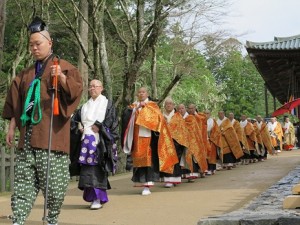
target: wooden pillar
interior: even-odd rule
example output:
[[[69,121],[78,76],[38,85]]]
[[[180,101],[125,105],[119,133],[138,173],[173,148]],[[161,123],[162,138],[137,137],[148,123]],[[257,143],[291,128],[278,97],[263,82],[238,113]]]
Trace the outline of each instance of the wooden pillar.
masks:
[[[269,117],[268,104],[268,91],[265,83],[264,87],[265,91],[265,117]]]

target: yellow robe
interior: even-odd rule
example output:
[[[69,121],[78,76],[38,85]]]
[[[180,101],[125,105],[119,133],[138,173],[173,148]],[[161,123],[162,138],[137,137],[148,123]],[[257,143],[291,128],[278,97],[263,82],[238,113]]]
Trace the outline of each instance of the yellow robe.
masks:
[[[133,148],[132,152],[133,166],[136,167],[148,167],[152,165],[151,158],[151,137],[139,137],[139,128],[143,127],[148,129],[159,133],[158,146],[159,170],[166,173],[173,173],[174,166],[178,161],[176,150],[170,133],[167,127],[166,122],[159,108],[156,103],[150,101],[140,110],[136,110],[133,140]],[[136,107],[136,105],[132,105],[131,108]]]
[[[273,154],[273,148],[271,140],[271,138],[268,128],[267,124],[262,122],[260,129],[260,133],[262,140],[263,143],[267,150],[269,154]],[[256,122],[258,127],[259,127],[258,123]]]
[[[232,152],[236,159],[237,159],[241,158],[244,154],[240,145],[239,140],[235,131],[232,125],[230,120],[228,118],[224,118],[226,119],[219,125],[219,128],[221,132],[221,142],[222,152],[223,154],[227,154]]]
[[[295,131],[294,127],[292,123],[290,123],[287,133],[285,127],[283,127],[284,135],[284,149],[288,150],[294,147],[295,143]]]
[[[198,123],[200,122],[201,126],[198,127],[200,127],[202,139],[204,148],[203,147],[203,151],[205,151],[206,158],[208,158],[208,155],[210,150],[210,146],[207,134],[207,118],[205,113],[199,112],[196,116]]]
[[[240,121],[234,120],[233,124],[232,124],[238,137],[240,143],[242,143],[243,147],[242,149],[244,153],[250,154],[249,149],[249,148],[246,136],[244,132],[244,130],[241,126],[239,122]]]
[[[168,128],[170,132],[173,139],[177,141],[180,145],[184,146],[187,148],[187,152],[189,152],[190,141],[189,140],[190,137],[188,128],[187,127],[186,123],[182,116],[177,112],[175,112],[170,121],[168,124]],[[186,157],[186,162],[188,165],[189,169],[193,168],[192,163],[192,156],[191,154],[187,154]]]
[[[208,134],[209,142],[209,146],[210,150],[208,152],[208,156],[207,156],[209,164],[216,164],[217,162],[217,148],[220,148],[221,150],[221,133],[215,120],[213,118],[213,126],[211,130]]]
[[[189,131],[189,143],[190,141],[189,151],[194,157],[198,164],[201,170],[201,172],[203,172],[208,169],[208,168],[205,151],[201,150],[202,148],[203,150],[203,142],[200,135],[202,133],[201,132],[196,119],[195,116],[191,115],[188,115],[185,119],[186,124]],[[191,171],[194,172],[199,172],[197,171]]]
[[[279,146],[281,151],[282,149],[282,144],[283,132],[281,124],[278,121],[276,127],[272,130],[270,130],[271,134],[270,134],[271,136],[271,140],[273,147],[277,147],[278,146],[277,139],[278,139],[280,143]]]
[[[244,128],[244,132],[246,136],[249,149],[250,150],[255,150],[256,152],[256,148],[255,143],[257,143],[256,133],[254,128],[252,124],[249,122],[247,122],[247,124]]]

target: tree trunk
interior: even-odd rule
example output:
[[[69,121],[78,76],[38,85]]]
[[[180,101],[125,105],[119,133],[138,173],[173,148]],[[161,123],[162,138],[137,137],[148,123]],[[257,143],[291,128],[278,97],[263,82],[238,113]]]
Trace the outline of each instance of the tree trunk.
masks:
[[[136,47],[136,51],[139,52],[140,50],[141,41],[143,36],[144,20],[144,16],[145,0],[138,0],[137,5],[137,11],[136,15],[137,25],[136,23],[137,29],[137,36]]]
[[[163,101],[169,94],[174,87],[180,80],[182,78],[183,74],[177,74],[165,90],[164,92],[158,101],[158,103],[160,106]]]
[[[88,97],[88,83],[89,73],[87,64],[86,64],[84,59],[85,57],[81,48],[79,50],[78,66],[83,80],[83,99],[87,99]],[[86,50],[87,52],[88,50],[88,35],[89,29],[88,25],[81,16],[79,19],[79,22],[80,30],[79,30],[82,41],[82,44]],[[81,0],[80,2],[80,6],[81,12],[84,17],[84,18],[88,19],[88,8],[89,4],[88,4],[87,0]]]
[[[6,18],[6,0],[1,0],[0,3],[0,72],[2,71],[3,55],[4,39],[5,26]]]
[[[106,1],[104,0],[102,3],[102,4],[99,11],[100,11],[99,31],[100,51],[100,58],[101,68],[103,76],[103,85],[105,89],[105,93],[107,98],[111,100],[112,100],[112,81],[109,66],[108,62],[108,58],[106,48],[105,32],[104,27],[104,12]]]
[[[151,83],[152,89],[152,96],[155,100],[156,99],[158,94],[157,91],[157,63],[156,52],[157,54],[156,50],[156,46],[155,44],[152,48],[152,52],[151,69],[152,79]]]
[[[137,38],[136,44],[138,50],[134,51],[134,55],[132,60],[130,64],[125,73],[125,76],[123,88],[123,108],[129,105],[132,101],[134,95],[135,89],[135,83],[138,77],[138,72],[140,68],[143,64],[146,58],[148,57],[153,46],[155,46],[161,31],[162,23],[164,22],[164,18],[162,18],[162,14],[163,4],[161,0],[157,0],[155,6],[155,14],[153,24],[148,28],[148,32],[145,32],[142,37]],[[144,19],[140,16],[136,17],[141,20]],[[142,21],[137,21],[138,24],[142,24]],[[144,32],[140,32],[136,35],[142,34]],[[142,0],[138,3],[143,4]],[[138,26],[140,31],[143,29]]]

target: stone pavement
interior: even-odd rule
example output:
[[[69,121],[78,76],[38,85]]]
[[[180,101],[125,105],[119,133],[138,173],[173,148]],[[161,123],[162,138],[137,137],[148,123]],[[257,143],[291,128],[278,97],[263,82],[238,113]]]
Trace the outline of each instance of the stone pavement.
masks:
[[[240,221],[232,216],[239,216],[252,213],[255,217],[243,224],[252,225],[259,212],[262,216],[269,215],[268,222],[280,213],[285,213],[285,215],[294,215],[298,217],[297,210],[281,211],[282,203],[281,194],[286,195],[290,194],[292,183],[297,183],[299,179],[298,175],[300,162],[300,150],[295,150],[290,152],[283,152],[278,156],[270,156],[267,161],[248,165],[242,165],[235,169],[228,171],[220,171],[215,175],[203,179],[199,179],[194,183],[188,183],[185,181],[174,188],[168,189],[163,187],[163,184],[157,184],[152,190],[152,194],[148,196],[140,196],[141,188],[134,188],[130,179],[131,173],[120,174],[110,178],[112,189],[108,192],[110,201],[101,210],[89,210],[89,203],[82,201],[82,192],[77,189],[77,183],[74,181],[70,182],[65,200],[59,220],[59,225],[196,225],[201,220],[213,225],[212,220],[217,221],[223,221],[222,225],[228,225],[225,222],[227,218],[231,218],[231,223],[234,219],[238,222],[229,224],[240,225]],[[33,209],[25,225],[42,225],[41,219],[43,214],[43,199],[40,194],[36,201]],[[5,217],[11,214],[10,205],[10,196],[8,195],[0,195],[0,217],[3,216],[0,220],[0,225],[11,225],[11,221]],[[257,195],[260,201],[255,200],[251,202]],[[300,224],[290,222],[289,225]],[[226,217],[217,216],[226,214]],[[209,218],[210,222],[203,218]]]
[[[211,217],[206,219],[203,219],[198,222],[198,225],[300,225],[300,211],[297,209],[293,210],[289,209],[283,209],[282,207],[284,199],[288,196],[292,194],[292,188],[300,182],[300,166],[297,166],[294,170],[290,171],[287,176],[284,177],[265,191],[253,200],[247,205],[241,209],[233,212],[218,216]]]

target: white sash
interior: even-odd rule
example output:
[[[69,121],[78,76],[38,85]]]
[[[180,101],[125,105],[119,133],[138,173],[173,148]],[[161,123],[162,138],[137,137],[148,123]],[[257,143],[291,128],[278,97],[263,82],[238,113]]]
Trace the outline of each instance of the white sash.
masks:
[[[83,130],[82,139],[87,134],[95,135],[97,143],[99,142],[99,135],[98,133],[94,133],[91,128],[95,121],[99,121],[101,124],[105,118],[106,111],[108,102],[108,99],[104,96],[100,94],[94,101],[91,97],[82,107],[81,112],[81,120],[84,127],[83,126],[84,132]]]

